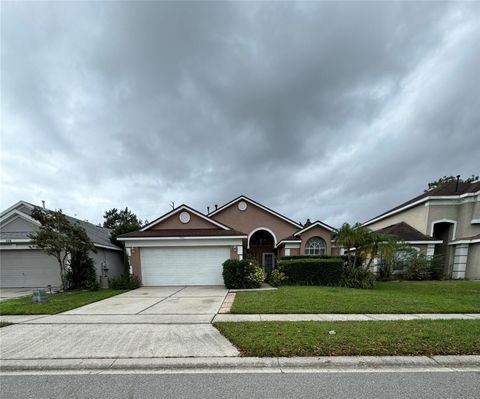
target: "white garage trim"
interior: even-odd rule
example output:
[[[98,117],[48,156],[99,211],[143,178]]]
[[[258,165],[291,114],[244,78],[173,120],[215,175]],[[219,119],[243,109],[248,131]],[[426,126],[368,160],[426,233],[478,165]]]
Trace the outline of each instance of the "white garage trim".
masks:
[[[222,268],[222,264],[225,260],[230,258],[230,247],[184,247],[140,248],[142,282],[144,286],[183,285],[223,285]]]
[[[127,247],[180,247],[197,246],[195,247],[204,246],[234,246],[243,245],[242,238],[226,237],[197,237],[193,238],[179,237],[175,237],[157,238],[149,237],[148,241],[142,238],[128,239],[122,239]]]

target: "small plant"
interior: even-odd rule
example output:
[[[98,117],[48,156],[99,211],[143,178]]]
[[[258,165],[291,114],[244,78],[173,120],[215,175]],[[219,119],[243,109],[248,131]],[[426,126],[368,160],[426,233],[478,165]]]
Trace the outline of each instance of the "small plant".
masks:
[[[287,279],[286,275],[282,272],[277,269],[274,269],[267,277],[266,282],[267,280],[267,283],[274,287],[277,287],[285,283]]]
[[[371,272],[371,271],[361,267],[348,267],[344,269],[342,276],[340,280],[339,286],[350,288],[370,289],[375,287],[374,286],[376,278],[374,273]]]
[[[263,272],[256,261],[251,259],[245,259],[241,260],[235,259],[228,259],[223,264],[223,277],[226,288],[231,289],[254,288],[259,288],[264,280]]]
[[[115,290],[126,289],[132,290],[133,289],[139,288],[141,285],[140,281],[137,276],[131,275],[123,275],[118,278],[114,278],[110,280],[110,287]]]

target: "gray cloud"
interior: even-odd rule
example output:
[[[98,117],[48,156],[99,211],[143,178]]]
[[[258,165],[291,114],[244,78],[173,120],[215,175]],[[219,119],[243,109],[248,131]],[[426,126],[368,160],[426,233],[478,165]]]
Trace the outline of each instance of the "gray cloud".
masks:
[[[474,3],[356,3],[291,2],[287,3],[47,2],[3,2],[1,20],[2,117],[1,124],[1,207],[23,199],[38,203],[44,198],[49,205],[97,222],[106,208],[127,206],[150,220],[169,209],[169,201],[186,202],[202,211],[243,193],[298,220],[319,218],[335,226],[344,221],[365,220],[423,191],[427,182],[445,174],[478,173],[480,86],[480,7]]]

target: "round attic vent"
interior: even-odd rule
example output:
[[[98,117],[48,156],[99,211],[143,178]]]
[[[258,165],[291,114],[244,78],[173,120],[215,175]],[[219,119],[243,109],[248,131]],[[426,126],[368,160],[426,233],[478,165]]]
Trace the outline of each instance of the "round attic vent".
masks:
[[[190,220],[190,214],[188,212],[184,211],[185,212],[181,212],[179,216],[180,221],[185,224],[186,222],[187,224]]]
[[[240,201],[238,204],[238,209],[241,211],[245,211],[247,208],[247,203],[244,201]]]

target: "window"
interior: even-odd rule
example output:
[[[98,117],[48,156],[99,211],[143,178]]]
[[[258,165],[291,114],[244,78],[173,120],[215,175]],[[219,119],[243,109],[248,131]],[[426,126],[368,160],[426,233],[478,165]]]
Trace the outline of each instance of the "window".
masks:
[[[305,246],[305,255],[325,255],[326,253],[326,244],[324,240],[322,238],[318,237],[313,237],[308,240]]]

